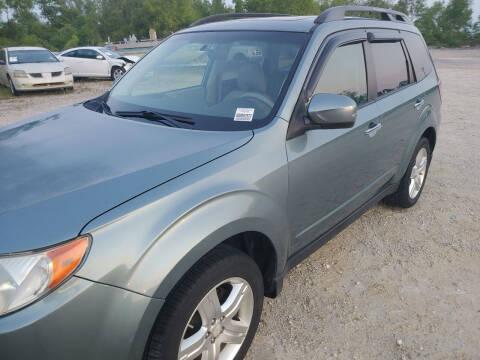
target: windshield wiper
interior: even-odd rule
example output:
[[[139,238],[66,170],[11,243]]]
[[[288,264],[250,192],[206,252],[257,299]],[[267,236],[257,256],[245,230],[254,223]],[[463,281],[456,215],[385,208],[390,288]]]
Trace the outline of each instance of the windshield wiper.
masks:
[[[168,126],[178,127],[177,123],[181,123],[190,125],[194,125],[195,122],[189,118],[173,116],[151,111],[136,111],[138,112],[130,111],[119,111],[112,114],[121,117],[137,117],[159,122]]]

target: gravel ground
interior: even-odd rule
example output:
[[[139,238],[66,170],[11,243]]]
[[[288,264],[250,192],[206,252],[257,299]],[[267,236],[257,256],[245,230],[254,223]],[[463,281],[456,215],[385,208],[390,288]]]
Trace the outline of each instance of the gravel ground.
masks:
[[[266,299],[260,328],[247,359],[290,359],[480,359],[480,159],[480,107],[477,103],[480,92],[480,49],[458,50],[431,50],[442,82],[443,120],[427,182],[421,199],[414,208],[406,210],[393,209],[380,203],[288,274],[281,297],[273,300]],[[61,92],[34,94],[0,101],[0,126],[43,112],[91,98],[104,92],[112,83],[105,81],[77,82],[74,92],[65,94]]]

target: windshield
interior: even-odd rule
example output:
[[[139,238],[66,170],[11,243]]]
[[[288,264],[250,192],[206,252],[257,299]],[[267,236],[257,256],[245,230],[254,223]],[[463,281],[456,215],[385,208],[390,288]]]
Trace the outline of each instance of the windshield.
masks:
[[[9,64],[39,63],[54,62],[58,62],[58,60],[50,51],[46,50],[8,50],[8,58]]]
[[[121,56],[121,55],[114,51],[110,50],[106,48],[100,48],[101,51],[105,54],[111,58],[115,58],[113,59],[120,58]]]
[[[209,32],[177,34],[168,39],[151,52],[125,75],[111,91],[107,104],[113,113],[135,111],[153,111],[168,115],[189,117],[195,121],[193,128],[207,130],[240,130],[257,128],[269,122],[278,106],[297,61],[308,38],[307,34],[302,33],[241,31],[243,32]]]

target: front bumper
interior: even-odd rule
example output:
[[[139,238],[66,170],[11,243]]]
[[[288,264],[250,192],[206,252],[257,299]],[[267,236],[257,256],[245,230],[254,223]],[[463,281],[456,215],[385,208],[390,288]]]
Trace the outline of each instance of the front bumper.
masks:
[[[25,360],[62,359],[77,360],[114,359],[119,360],[142,359],[145,345],[154,322],[163,304],[163,300],[155,299],[115,287],[92,282],[78,277],[73,277],[59,288],[42,299],[23,309],[0,318],[0,356],[1,360],[20,359]]]
[[[53,77],[48,77],[34,78],[29,75],[25,78],[19,78],[13,77],[12,79],[15,86],[16,90],[21,91],[30,91],[50,89],[67,88],[73,87],[74,85],[73,75],[63,75]]]

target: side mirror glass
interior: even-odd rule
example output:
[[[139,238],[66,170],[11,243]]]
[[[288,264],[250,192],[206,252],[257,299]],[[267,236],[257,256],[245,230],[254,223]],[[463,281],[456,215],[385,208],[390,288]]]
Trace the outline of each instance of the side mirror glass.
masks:
[[[314,128],[336,129],[341,128],[352,128],[355,122],[357,114],[357,105],[355,101],[349,97],[342,95],[320,93],[313,96],[308,107],[308,116]]]

